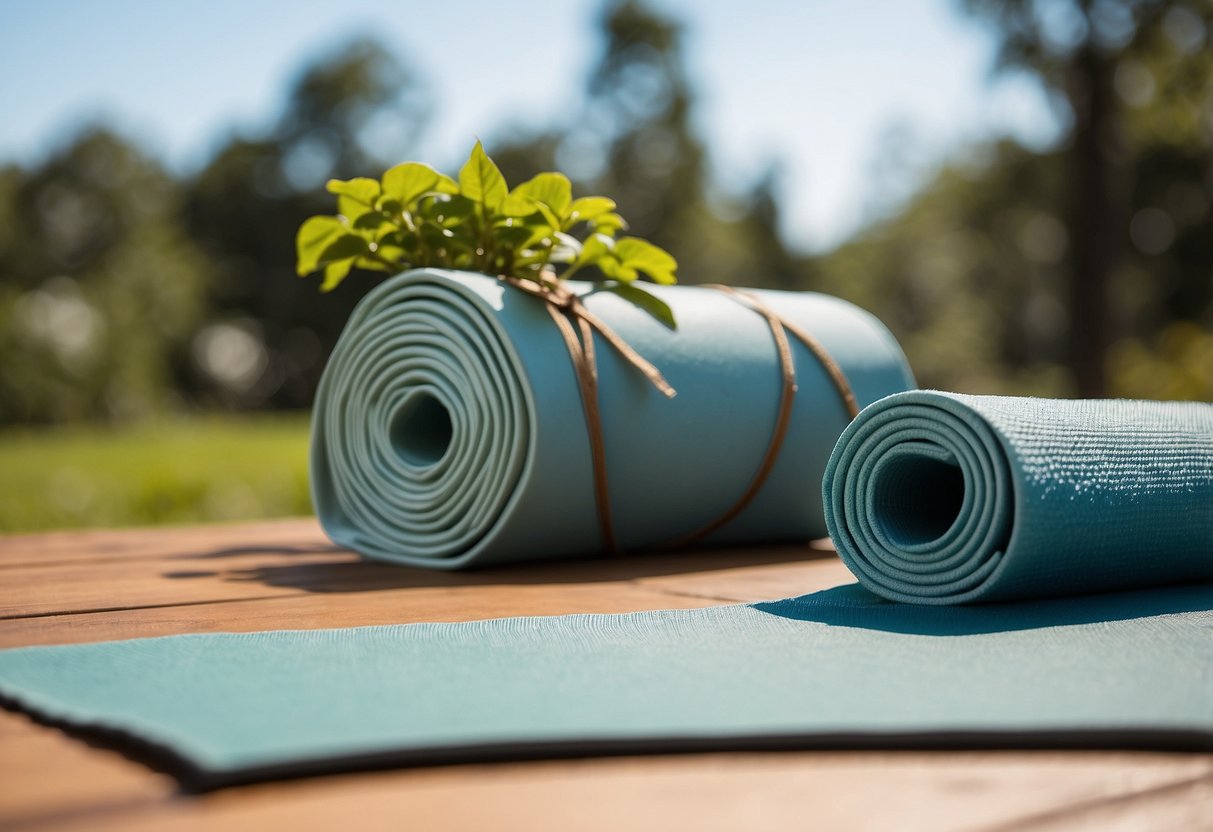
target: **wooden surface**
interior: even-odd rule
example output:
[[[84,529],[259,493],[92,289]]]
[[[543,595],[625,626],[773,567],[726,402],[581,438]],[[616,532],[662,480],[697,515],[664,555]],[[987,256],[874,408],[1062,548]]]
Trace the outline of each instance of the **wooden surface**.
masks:
[[[0,828],[111,830],[245,828],[527,829],[786,829],[1213,830],[1213,754],[1054,752],[826,752],[706,754],[439,767],[332,776],[229,789],[206,795],[183,795],[172,779],[107,748],[92,746],[16,714],[0,710]],[[0,537],[0,647],[77,642],[191,632],[330,627],[420,621],[450,621],[518,615],[684,608],[785,597],[852,580],[827,547],[789,547],[647,556],[448,574],[368,563],[329,544],[311,519],[249,525]]]

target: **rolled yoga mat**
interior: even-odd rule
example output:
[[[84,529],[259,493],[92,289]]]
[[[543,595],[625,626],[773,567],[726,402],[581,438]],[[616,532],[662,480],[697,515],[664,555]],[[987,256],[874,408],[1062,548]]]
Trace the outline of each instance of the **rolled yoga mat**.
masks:
[[[893,395],[865,409],[841,436],[825,472],[823,491],[827,524],[840,556],[865,587],[889,600],[922,604],[949,604],[1035,598],[1213,580],[1213,405],[1207,403],[1048,400],[914,391]]]
[[[485,275],[421,269],[392,278],[372,291],[354,311],[326,367],[314,405],[311,462],[312,499],[323,527],[335,542],[376,558],[440,568],[590,554],[604,550],[587,422],[568,347],[542,300]],[[608,501],[619,549],[660,546],[710,524],[739,499],[761,466],[779,411],[783,378],[775,338],[766,319],[740,299],[716,288],[647,286],[670,305],[677,319],[677,332],[611,293],[593,293],[591,284],[569,283],[587,307],[663,374],[678,394],[668,399],[603,339],[595,334]],[[797,387],[782,449],[760,490],[742,512],[707,539],[714,543],[809,539],[826,534],[816,493],[829,452],[851,415],[818,356],[789,334]],[[755,291],[753,296],[818,341],[844,374],[860,406],[914,385],[907,363],[893,337],[873,316],[843,301],[814,293]]]

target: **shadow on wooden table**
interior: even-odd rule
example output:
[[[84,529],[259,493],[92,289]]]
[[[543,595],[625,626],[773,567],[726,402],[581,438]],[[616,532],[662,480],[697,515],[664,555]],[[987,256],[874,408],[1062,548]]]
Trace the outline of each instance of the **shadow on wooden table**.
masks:
[[[492,585],[531,585],[616,582],[693,572],[698,573],[773,564],[802,562],[836,557],[828,540],[809,543],[629,554],[621,556],[573,559],[492,567],[460,572],[430,570],[370,560],[336,547],[251,547],[223,549],[181,556],[189,561],[264,554],[275,562],[263,566],[223,569],[184,569],[162,573],[167,579],[218,578],[231,581],[248,582],[320,593],[368,592],[420,587],[450,587]],[[283,562],[282,554],[312,555],[332,552],[332,559],[301,558],[299,563]]]
[[[976,604],[965,606],[938,606],[897,603],[884,600],[856,584],[841,586],[794,598],[755,604],[756,609],[785,618],[894,633],[936,636],[964,636],[1126,620],[1189,612],[1213,610],[1213,584],[1202,583],[1014,602]]]

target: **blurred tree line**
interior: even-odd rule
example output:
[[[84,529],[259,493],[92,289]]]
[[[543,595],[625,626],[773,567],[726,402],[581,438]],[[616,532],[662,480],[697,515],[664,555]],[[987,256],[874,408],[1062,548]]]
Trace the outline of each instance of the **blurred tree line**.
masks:
[[[962,7],[999,33],[1003,65],[1035,72],[1067,115],[1066,139],[1055,149],[1039,153],[1005,140],[970,149],[938,170],[907,202],[833,251],[810,256],[790,250],[779,234],[778,165],[773,165],[745,193],[724,195],[710,176],[709,152],[694,126],[695,87],[687,75],[681,24],[635,0],[615,0],[600,12],[601,51],[568,121],[539,132],[489,137],[488,148],[513,183],[544,169],[564,169],[582,190],[612,195],[639,233],[677,255],[682,280],[828,291],[856,301],[886,320],[907,350],[922,385],[967,391],[1213,399],[1213,6],[1201,0],[962,0]],[[407,157],[435,107],[424,85],[397,58],[372,41],[359,41],[317,62],[302,72],[277,123],[259,135],[232,137],[196,175],[177,180],[129,141],[101,127],[88,130],[36,169],[0,168],[0,423],[133,418],[174,408],[308,407],[323,363],[353,305],[381,276],[357,274],[328,296],[293,275],[293,234],[303,218],[331,207],[324,180],[374,174]]]

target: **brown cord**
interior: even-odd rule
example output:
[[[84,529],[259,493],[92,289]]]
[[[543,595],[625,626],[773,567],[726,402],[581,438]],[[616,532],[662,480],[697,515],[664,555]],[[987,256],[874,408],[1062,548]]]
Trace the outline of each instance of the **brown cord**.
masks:
[[[585,414],[594,480],[596,504],[604,548],[613,555],[620,552],[614,532],[607,480],[606,458],[598,393],[598,377],[593,339],[595,330],[627,361],[640,371],[664,395],[672,399],[677,393],[657,369],[632,348],[598,317],[588,310],[577,295],[562,284],[524,279],[503,275],[501,281],[542,300],[565,341],[574,369]],[[818,340],[776,313],[753,294],[720,284],[706,286],[721,291],[761,315],[768,323],[777,348],[782,378],[780,401],[773,433],[761,464],[744,493],[729,509],[695,532],[684,535],[657,548],[682,547],[701,540],[734,519],[755,497],[773,469],[787,433],[797,390],[794,361],[787,334],[791,333],[811,351],[824,368],[839,393],[851,420],[860,412],[855,397],[843,370]],[[569,318],[577,320],[576,330]]]
[[[829,376],[847,411],[849,420],[853,420],[860,411],[856,398],[845,373],[821,342],[806,331],[776,313],[751,292],[720,284],[709,284],[707,288],[713,288],[743,300],[771,323],[773,330],[777,326],[791,333],[810,350]],[[790,352],[786,361],[791,362]]]
[[[627,361],[639,370],[665,396],[672,399],[677,393],[655,367],[641,356],[600,319],[588,310],[575,293],[560,284],[543,283],[506,276],[501,276],[504,282],[545,301],[545,306],[563,337],[573,365],[585,414],[594,480],[596,505],[604,548],[613,555],[620,552],[614,532],[608,487],[606,458],[598,393],[598,377],[593,337],[594,329]],[[570,321],[570,317],[577,321],[576,331]]]
[[[859,410],[853,391],[842,369],[819,340],[779,315],[752,293],[721,284],[708,284],[704,287],[715,289],[746,305],[766,319],[774,338],[780,363],[782,386],[778,411],[772,436],[761,463],[745,491],[732,506],[707,524],[693,532],[678,537],[658,548],[679,548],[698,542],[725,525],[739,515],[758,493],[773,469],[787,433],[798,387],[796,383],[794,360],[786,333],[790,332],[808,348],[823,366],[839,394],[851,420],[858,414]]]

